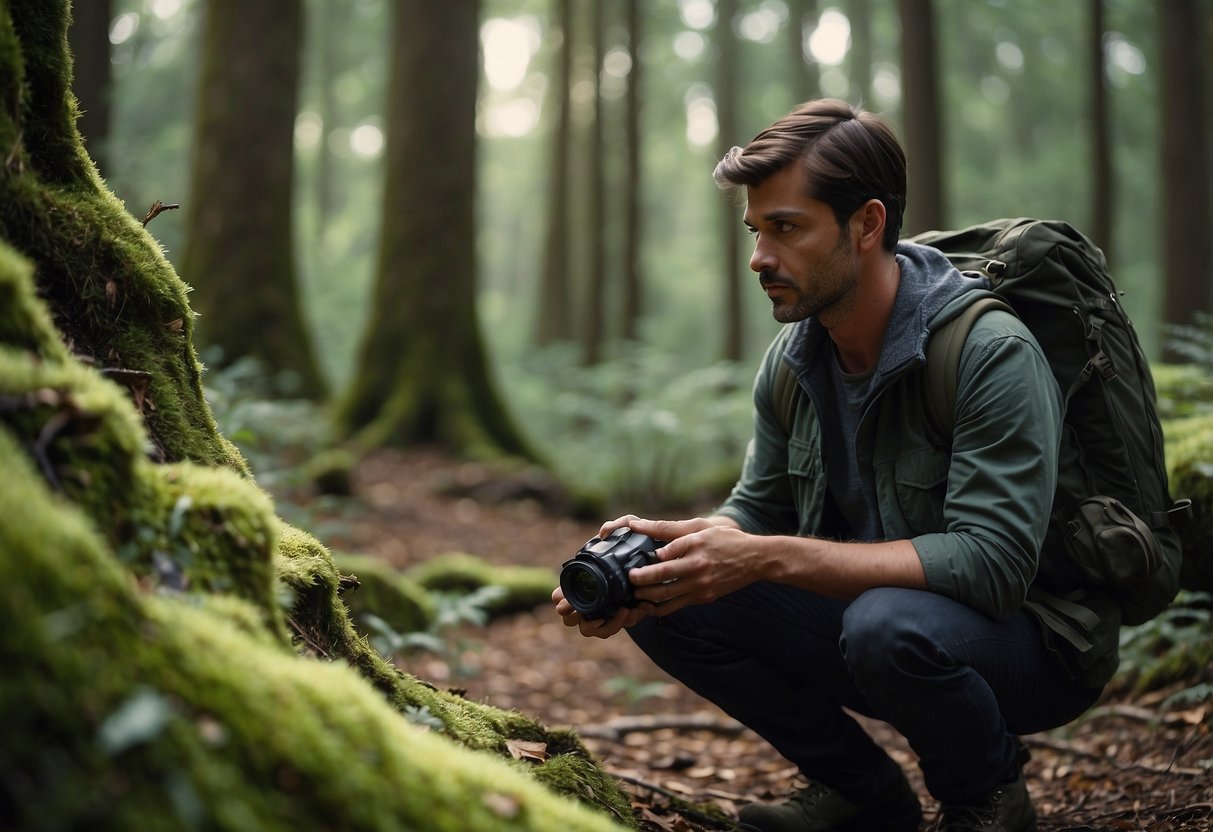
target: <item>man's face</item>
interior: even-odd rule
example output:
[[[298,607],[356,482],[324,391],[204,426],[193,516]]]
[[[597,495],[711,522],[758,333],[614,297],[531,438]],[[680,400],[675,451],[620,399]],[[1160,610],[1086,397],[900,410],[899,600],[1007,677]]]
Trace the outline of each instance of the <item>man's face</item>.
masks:
[[[838,224],[833,212],[825,203],[805,195],[805,173],[801,165],[793,163],[747,191],[748,199],[744,221],[756,241],[749,267],[759,275],[760,283],[773,304],[772,315],[778,322],[786,323],[816,316],[828,327],[853,305],[858,276],[858,259],[850,244],[850,238]]]

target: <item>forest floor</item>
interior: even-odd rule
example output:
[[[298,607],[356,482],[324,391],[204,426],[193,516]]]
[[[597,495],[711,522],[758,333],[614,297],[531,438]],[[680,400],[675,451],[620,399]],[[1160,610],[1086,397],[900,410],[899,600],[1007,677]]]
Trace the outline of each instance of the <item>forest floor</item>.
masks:
[[[523,712],[551,727],[573,726],[606,769],[623,781],[643,829],[687,831],[730,828],[687,805],[712,806],[731,819],[746,802],[779,800],[804,785],[797,771],[758,737],[656,669],[624,634],[607,640],[587,639],[562,624],[549,606],[499,620],[484,628],[464,627],[449,635],[446,654],[413,654],[402,661],[410,672],[439,686],[464,690],[468,698]],[[1211,705],[1176,711],[1160,710],[1165,691],[1137,697],[1107,695],[1085,718],[1065,729],[1024,738],[1033,755],[1026,772],[1042,830],[1143,830],[1165,832],[1213,829],[1213,743]],[[376,555],[401,568],[441,553],[463,550],[493,563],[544,566],[554,570],[597,530],[598,525],[554,515],[533,498],[511,499],[512,488],[482,466],[455,462],[435,452],[381,452],[368,456],[354,472],[355,498],[320,535],[332,549]],[[937,805],[925,791],[914,754],[900,736],[886,724],[866,719],[863,723],[901,765],[924,801],[924,827],[937,815]]]

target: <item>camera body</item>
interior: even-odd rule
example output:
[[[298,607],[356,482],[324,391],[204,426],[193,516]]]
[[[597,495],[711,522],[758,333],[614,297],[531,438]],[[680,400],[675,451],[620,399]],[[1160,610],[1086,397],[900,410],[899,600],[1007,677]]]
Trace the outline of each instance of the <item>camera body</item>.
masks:
[[[587,619],[609,619],[622,607],[631,607],[638,603],[628,577],[631,569],[659,562],[654,552],[666,544],[622,526],[604,538],[594,537],[581,547],[574,557],[563,563],[560,575],[560,585],[566,600]]]

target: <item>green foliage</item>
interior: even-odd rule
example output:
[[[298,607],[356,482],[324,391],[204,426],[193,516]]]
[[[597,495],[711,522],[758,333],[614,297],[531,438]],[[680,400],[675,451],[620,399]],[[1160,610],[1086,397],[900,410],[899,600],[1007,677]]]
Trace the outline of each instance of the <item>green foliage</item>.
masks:
[[[1208,593],[1182,592],[1173,605],[1155,618],[1139,626],[1123,629],[1120,638],[1121,667],[1119,672],[1121,683],[1130,683],[1137,692],[1153,690],[1183,682],[1190,683],[1185,690],[1208,685],[1213,664],[1213,595]]]
[[[575,493],[596,497],[612,510],[622,507],[648,512],[682,509],[722,499],[736,478],[750,433],[752,368],[725,363],[704,365],[634,343],[605,363],[588,368],[578,363],[571,349],[553,348],[529,355],[517,370],[505,369],[506,387],[513,392],[516,411],[533,436],[543,437],[554,469]]]

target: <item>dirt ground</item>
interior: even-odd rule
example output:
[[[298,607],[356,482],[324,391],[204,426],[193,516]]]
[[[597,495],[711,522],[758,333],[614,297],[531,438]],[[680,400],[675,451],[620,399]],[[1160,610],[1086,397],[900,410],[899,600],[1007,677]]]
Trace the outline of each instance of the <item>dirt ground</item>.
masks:
[[[411,673],[438,685],[466,690],[469,698],[524,712],[552,727],[574,726],[606,769],[624,781],[644,829],[689,831],[730,828],[685,805],[713,806],[730,818],[747,802],[780,799],[804,785],[797,771],[758,737],[654,668],[624,634],[608,640],[584,639],[546,607],[498,621],[483,629],[464,628],[453,635],[448,655],[417,654],[405,660]],[[1080,722],[1059,731],[1025,737],[1033,758],[1026,771],[1043,830],[1143,830],[1165,832],[1213,829],[1213,706],[1161,712],[1164,692],[1131,700],[1108,696]],[[480,466],[456,463],[433,452],[380,452],[364,460],[355,473],[355,512],[320,535],[331,548],[377,555],[402,568],[440,553],[463,550],[495,563],[549,566],[554,570],[597,530],[597,525],[556,516],[531,497],[520,497]],[[926,827],[938,810],[924,788],[913,751],[889,725],[869,720],[863,723],[891,752],[922,796]]]

